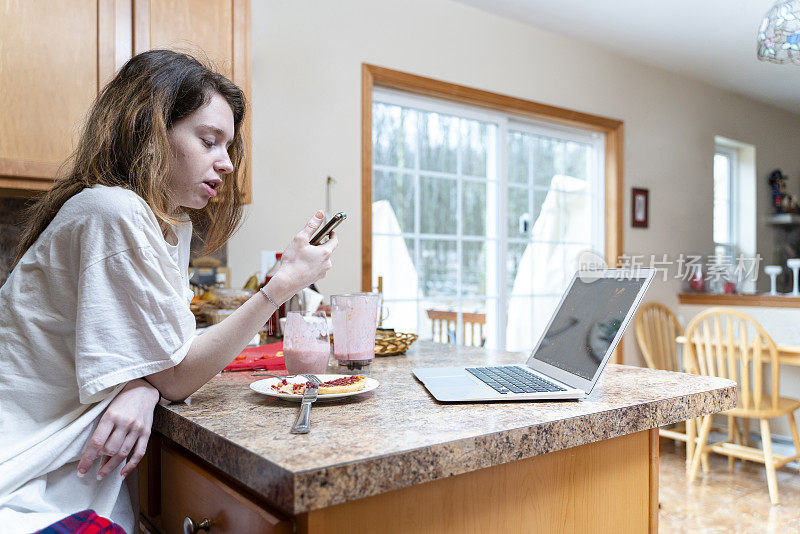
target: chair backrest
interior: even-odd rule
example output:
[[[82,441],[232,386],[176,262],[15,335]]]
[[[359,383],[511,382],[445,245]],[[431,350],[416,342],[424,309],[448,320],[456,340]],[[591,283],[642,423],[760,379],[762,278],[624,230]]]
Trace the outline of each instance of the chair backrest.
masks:
[[[485,339],[483,335],[483,330],[486,320],[486,315],[483,313],[472,313],[462,312],[462,332],[465,345],[478,346],[483,346],[485,342]],[[467,326],[469,326],[469,337],[467,334]]]
[[[443,343],[455,343],[456,326],[458,317],[458,313],[454,311],[427,309],[426,313],[431,322],[433,340]],[[483,329],[486,321],[484,313],[472,313],[462,312],[462,332],[465,345],[479,346],[483,346],[485,339],[483,336]],[[467,333],[467,326],[469,326],[469,336]]]
[[[432,335],[433,342],[450,343],[451,322],[453,326],[452,331],[453,337],[455,334],[455,326],[457,319],[457,312],[451,311],[429,309],[425,312],[431,321]]]
[[[691,363],[700,374],[726,378],[737,381],[738,387],[739,407],[746,409],[767,408],[777,409],[779,390],[779,369],[777,348],[773,340],[760,324],[747,315],[733,308],[718,307],[709,309],[699,314],[690,321],[685,331],[687,355]],[[763,370],[768,363],[771,371],[769,375]]]
[[[636,339],[645,361],[650,368],[677,371],[681,370],[678,354],[678,345],[676,338],[682,333],[682,328],[675,314],[663,304],[653,302],[642,305],[636,317],[634,329]]]

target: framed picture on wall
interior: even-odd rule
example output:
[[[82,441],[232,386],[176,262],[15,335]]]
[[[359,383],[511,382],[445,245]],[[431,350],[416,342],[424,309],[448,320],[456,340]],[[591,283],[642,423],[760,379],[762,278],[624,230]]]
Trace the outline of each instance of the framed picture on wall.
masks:
[[[648,227],[649,209],[649,196],[648,189],[638,188],[632,188],[632,226],[644,228]]]

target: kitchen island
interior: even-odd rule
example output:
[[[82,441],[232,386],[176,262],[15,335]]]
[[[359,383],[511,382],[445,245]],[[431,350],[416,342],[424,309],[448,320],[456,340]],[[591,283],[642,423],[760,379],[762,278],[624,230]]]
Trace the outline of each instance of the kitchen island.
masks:
[[[382,385],[370,393],[313,405],[311,434],[293,436],[288,431],[298,412],[298,404],[260,395],[247,387],[256,379],[248,373],[226,373],[216,377],[183,403],[157,406],[153,439],[141,472],[142,510],[163,532],[175,532],[186,516],[198,523],[208,517],[214,531],[324,533],[357,532],[444,532],[600,531],[629,532],[658,531],[658,427],[734,407],[736,385],[728,380],[609,364],[591,395],[583,401],[443,404],[436,401],[412,375],[411,368],[429,366],[519,363],[523,354],[418,341],[406,355],[376,359],[366,373]],[[230,499],[245,504],[234,512]],[[209,497],[204,489],[223,488]]]

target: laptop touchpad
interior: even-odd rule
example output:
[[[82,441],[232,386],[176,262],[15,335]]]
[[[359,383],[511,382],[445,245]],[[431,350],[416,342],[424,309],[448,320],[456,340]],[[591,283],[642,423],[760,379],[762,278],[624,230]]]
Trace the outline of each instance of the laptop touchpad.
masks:
[[[424,381],[427,384],[438,387],[456,387],[461,388],[468,387],[472,384],[463,377],[453,376],[447,376],[445,377],[426,377]]]
[[[490,387],[470,377],[465,377],[440,377],[426,378],[424,382],[429,389],[439,392],[458,392],[463,395],[484,395],[488,392],[492,391]]]

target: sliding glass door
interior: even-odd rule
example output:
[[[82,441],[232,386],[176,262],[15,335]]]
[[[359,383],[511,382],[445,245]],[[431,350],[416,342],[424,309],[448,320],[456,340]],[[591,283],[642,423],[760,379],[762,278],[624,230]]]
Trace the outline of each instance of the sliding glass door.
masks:
[[[429,339],[518,350],[530,350],[575,268],[576,257],[584,250],[603,251],[603,135],[528,121],[499,113],[378,89],[373,96],[372,286],[382,276],[385,302],[390,314],[385,322],[399,330],[416,332]]]

